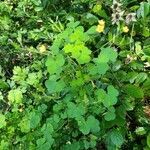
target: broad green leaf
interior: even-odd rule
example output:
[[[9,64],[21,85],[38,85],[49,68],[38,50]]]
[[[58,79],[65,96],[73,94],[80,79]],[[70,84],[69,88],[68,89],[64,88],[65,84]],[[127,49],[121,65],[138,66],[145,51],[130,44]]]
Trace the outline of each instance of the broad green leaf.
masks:
[[[134,85],[126,85],[124,88],[125,93],[135,98],[143,98],[144,96],[143,90],[139,87]]]
[[[17,89],[9,91],[8,95],[8,99],[11,103],[15,103],[18,104],[22,103],[23,96],[21,90],[20,89]]]
[[[119,147],[123,144],[124,140],[122,134],[117,130],[113,130],[110,135],[112,143],[115,145],[117,146],[115,147]]]
[[[5,115],[1,114],[0,115],[0,129],[6,126]]]
[[[140,72],[137,76],[136,80],[135,81],[137,84],[140,83],[144,82],[147,78],[147,74],[143,72],[141,74]]]
[[[149,13],[150,8],[150,4],[147,2],[142,2],[140,6],[140,13],[143,18],[145,18]]]

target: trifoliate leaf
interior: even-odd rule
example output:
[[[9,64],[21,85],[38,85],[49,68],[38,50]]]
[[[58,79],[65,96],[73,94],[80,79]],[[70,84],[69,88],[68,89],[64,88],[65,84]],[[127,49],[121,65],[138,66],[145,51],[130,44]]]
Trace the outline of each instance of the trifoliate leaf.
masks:
[[[78,44],[67,44],[64,48],[65,53],[71,53],[71,57],[75,58],[78,62],[80,64],[84,64],[89,62],[91,58],[90,56],[91,52],[84,44],[85,43],[82,43]]]
[[[75,119],[81,118],[82,115],[84,115],[85,111],[84,107],[82,105],[78,105],[78,106],[72,102],[68,102],[67,105],[68,106],[67,113],[69,118],[77,118]]]
[[[119,92],[111,85],[109,85],[107,89],[109,95],[113,97],[117,97],[119,94]]]
[[[64,65],[65,61],[65,60],[62,54],[59,54],[55,56],[49,56],[47,59],[46,63],[47,69],[50,74],[54,74],[57,73],[57,74],[61,72],[62,70],[62,66]]]
[[[99,122],[94,116],[89,116],[85,122],[84,118],[80,118],[78,121],[79,128],[81,132],[85,135],[89,134],[90,132],[95,133],[99,132],[100,131],[100,127]]]
[[[94,116],[89,116],[87,119],[87,123],[90,129],[90,130],[92,133],[96,133],[100,131],[100,127],[99,122]]]
[[[75,30],[75,32],[74,33],[70,35],[70,41],[73,42],[79,41],[86,42],[89,38],[87,34],[85,33],[84,32],[84,28],[82,26],[78,26]]]
[[[111,85],[107,87],[107,94],[104,99],[103,103],[105,107],[109,107],[115,105],[117,102],[117,97],[119,94],[117,90],[112,86]]]
[[[60,80],[58,81],[50,79],[45,82],[45,86],[46,86],[49,93],[53,93],[60,92],[64,89],[65,85],[64,81]]]
[[[99,56],[98,55],[99,62],[107,63],[108,61],[115,62],[117,57],[117,52],[112,48],[109,47],[105,48],[101,48],[101,52]]]

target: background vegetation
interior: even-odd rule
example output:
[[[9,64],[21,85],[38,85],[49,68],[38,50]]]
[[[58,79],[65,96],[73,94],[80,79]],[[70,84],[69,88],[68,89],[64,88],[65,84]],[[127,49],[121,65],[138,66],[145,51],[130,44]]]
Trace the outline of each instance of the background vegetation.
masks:
[[[123,0],[119,1],[105,0],[18,0],[1,0],[0,5],[0,109],[0,150],[83,150],[87,149],[98,150],[120,150],[150,150],[150,47],[149,29],[150,19],[150,2],[142,0]]]

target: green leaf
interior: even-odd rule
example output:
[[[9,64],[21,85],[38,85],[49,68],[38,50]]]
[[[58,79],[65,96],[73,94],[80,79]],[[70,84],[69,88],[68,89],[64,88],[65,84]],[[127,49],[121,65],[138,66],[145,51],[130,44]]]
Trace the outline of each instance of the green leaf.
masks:
[[[110,121],[115,119],[116,118],[116,114],[113,112],[109,111],[105,113],[104,118],[106,121]]]
[[[46,87],[49,93],[53,93],[60,92],[64,89],[65,85],[64,81],[61,80],[57,81],[54,79],[55,80],[50,79],[46,81],[45,84]]]
[[[115,105],[117,102],[117,98],[119,94],[117,90],[111,85],[107,87],[107,94],[104,99],[103,103],[105,107],[109,107]]]
[[[99,122],[95,117],[91,115],[92,116],[89,116],[85,122],[84,118],[80,118],[78,121],[79,128],[81,132],[85,135],[89,134],[90,132],[95,133],[99,132],[100,131],[100,127]]]
[[[79,64],[84,64],[89,62],[91,58],[90,56],[91,52],[84,44],[85,43],[81,43],[77,44],[73,45],[75,44],[67,44],[64,48],[65,53],[71,53],[71,56],[77,60]]]
[[[5,115],[1,114],[0,115],[0,129],[6,126]]]
[[[103,89],[98,89],[95,93],[98,99],[98,101],[103,102],[107,94],[106,93]]]
[[[96,26],[93,26],[85,32],[89,35],[91,35],[96,33]]]
[[[99,56],[98,57],[98,62],[101,63],[108,63],[109,61],[114,62],[115,62],[118,54],[117,53],[113,48],[108,47],[106,48],[101,48],[101,52]]]
[[[11,103],[15,103],[18,104],[22,103],[23,96],[21,90],[20,89],[17,89],[9,91],[8,95],[8,99]]]
[[[147,2],[142,2],[140,6],[140,13],[143,18],[144,18],[149,14],[150,4]]]
[[[89,134],[90,130],[90,128],[87,123],[83,117],[82,117],[76,121],[78,121],[79,130],[85,135]]]
[[[147,144],[150,149],[150,132],[147,137]]]
[[[66,144],[63,148],[63,150],[80,150],[81,149],[80,144],[79,142],[74,142],[70,144]]]
[[[119,131],[117,130],[113,130],[110,135],[112,143],[115,145],[117,146],[115,147],[119,147],[123,144],[124,140],[123,137]]]
[[[64,65],[65,61],[65,60],[62,54],[58,53],[60,54],[58,54],[55,56],[48,56],[46,63],[47,69],[50,74],[56,74],[54,73],[59,74],[62,70],[62,66]]]
[[[91,115],[91,117],[90,115],[87,119],[87,125],[89,126],[90,130],[92,133],[96,133],[100,131],[100,127],[99,122],[95,117]]]
[[[30,115],[30,128],[36,128],[40,122],[41,118],[40,114],[37,112],[32,112]]]
[[[125,93],[132,97],[137,98],[143,98],[144,96],[143,90],[139,87],[134,85],[126,85],[124,88]]]
[[[67,113],[69,118],[77,118],[75,119],[81,118],[81,116],[85,114],[85,108],[80,104],[81,105],[77,105],[72,102],[68,102],[67,104],[68,110],[67,108]]]
[[[7,89],[9,87],[7,83],[4,81],[0,79],[0,89]]]
[[[82,42],[86,42],[89,38],[87,34],[84,33],[84,28],[82,26],[78,26],[75,30],[73,34],[71,34],[69,38],[70,38],[71,43],[78,41]]]

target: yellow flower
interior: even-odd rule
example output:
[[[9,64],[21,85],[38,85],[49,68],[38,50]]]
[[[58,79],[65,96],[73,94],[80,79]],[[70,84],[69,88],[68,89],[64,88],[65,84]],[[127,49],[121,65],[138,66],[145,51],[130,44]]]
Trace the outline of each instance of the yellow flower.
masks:
[[[96,29],[96,31],[100,33],[104,31],[104,26],[98,25]]]
[[[104,20],[100,20],[98,21],[99,25],[104,26],[105,25],[105,21]]]
[[[129,28],[126,26],[123,27],[123,32],[126,33],[129,31]]]
[[[98,21],[99,24],[97,26],[96,31],[100,33],[104,31],[105,23],[105,21],[101,20]]]
[[[43,45],[40,45],[39,48],[40,53],[44,53],[46,51],[46,47],[43,43]]]

